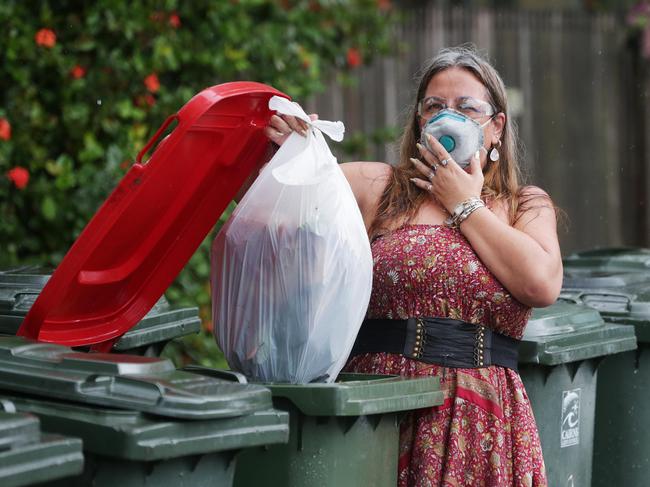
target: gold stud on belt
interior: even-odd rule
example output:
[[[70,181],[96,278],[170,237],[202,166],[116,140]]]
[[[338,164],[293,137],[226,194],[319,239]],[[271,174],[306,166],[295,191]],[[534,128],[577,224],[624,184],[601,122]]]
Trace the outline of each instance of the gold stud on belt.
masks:
[[[425,341],[424,336],[424,321],[420,318],[416,318],[416,335],[415,342],[413,350],[413,356],[418,359],[422,357],[423,347]]]
[[[474,351],[474,363],[476,367],[484,367],[484,349],[485,327],[482,325],[477,325],[476,337],[476,341]]]

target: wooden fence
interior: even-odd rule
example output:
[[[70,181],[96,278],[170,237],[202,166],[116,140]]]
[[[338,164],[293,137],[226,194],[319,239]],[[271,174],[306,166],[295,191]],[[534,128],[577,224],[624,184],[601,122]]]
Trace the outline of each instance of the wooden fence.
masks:
[[[348,133],[373,133],[385,126],[401,127],[415,91],[418,71],[440,48],[470,42],[486,53],[503,77],[509,89],[509,98],[525,150],[522,165],[531,182],[545,188],[566,214],[566,228],[560,229],[563,253],[598,246],[625,245],[650,245],[650,172],[648,168],[646,99],[650,84],[644,80],[644,68],[630,47],[623,19],[615,14],[590,15],[578,12],[498,11],[440,7],[434,0],[404,11],[404,19],[396,30],[399,54],[381,59],[359,71],[355,86],[343,86],[333,80],[326,92],[308,102],[308,107],[320,113],[322,118],[344,120]],[[395,162],[395,143],[386,143],[373,147],[372,159]]]

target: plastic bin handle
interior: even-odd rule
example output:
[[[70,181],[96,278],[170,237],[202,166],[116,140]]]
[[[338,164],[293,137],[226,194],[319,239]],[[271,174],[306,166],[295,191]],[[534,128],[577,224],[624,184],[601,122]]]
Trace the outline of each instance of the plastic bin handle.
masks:
[[[16,413],[17,411],[16,407],[14,403],[8,399],[0,398],[0,411],[3,411],[9,413]]]
[[[169,116],[156,132],[152,138],[148,142],[144,147],[138,154],[136,158],[136,163],[142,164],[141,160],[154,144],[160,136],[168,127],[173,121],[179,119],[178,114],[174,114]]]
[[[558,301],[569,302],[567,303],[578,304],[582,304],[580,300],[580,294],[578,293],[570,292],[566,292],[562,291],[558,297]]]
[[[546,365],[556,365],[569,362],[580,361],[595,358],[602,358],[605,356],[637,349],[637,344],[636,337],[632,335],[615,338],[610,338],[606,345],[599,342],[590,342],[563,347],[559,347],[554,350],[548,350],[543,354],[551,360],[540,360],[539,364]],[[566,354],[571,354],[571,359],[566,360]],[[622,327],[627,325],[618,325]]]
[[[181,370],[185,371],[222,379],[243,384],[247,384],[248,383],[246,378],[243,374],[229,370],[217,369],[202,366],[192,365],[188,365]]]

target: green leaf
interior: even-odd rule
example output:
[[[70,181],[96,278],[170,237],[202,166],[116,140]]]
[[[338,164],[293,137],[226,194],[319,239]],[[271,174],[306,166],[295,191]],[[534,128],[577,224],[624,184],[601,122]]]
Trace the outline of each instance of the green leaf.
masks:
[[[106,153],[106,158],[107,168],[110,170],[115,170],[124,159],[125,158],[122,149],[118,146],[114,144],[111,144],[108,149]]]
[[[46,220],[51,221],[56,218],[57,210],[57,206],[54,200],[48,195],[43,198],[41,205],[41,211],[43,216]]]
[[[58,176],[63,170],[63,168],[55,161],[51,161],[51,160],[46,162],[45,167],[48,173],[54,176]]]
[[[63,106],[63,118],[65,123],[69,126],[84,126],[87,122],[89,118],[90,110],[88,104],[76,103],[72,104]]]
[[[104,155],[104,151],[102,146],[98,142],[93,133],[89,132],[85,132],[83,138],[83,146],[82,150],[79,155],[79,158],[81,161],[86,163],[91,162],[100,158]]]

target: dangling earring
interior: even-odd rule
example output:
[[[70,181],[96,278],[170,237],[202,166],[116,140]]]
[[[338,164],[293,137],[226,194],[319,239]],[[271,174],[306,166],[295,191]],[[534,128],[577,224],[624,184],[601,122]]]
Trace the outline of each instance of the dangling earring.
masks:
[[[492,148],[489,153],[489,157],[490,161],[495,162],[499,161],[500,155],[498,150],[501,146],[501,142],[502,141],[498,140],[498,145]]]

